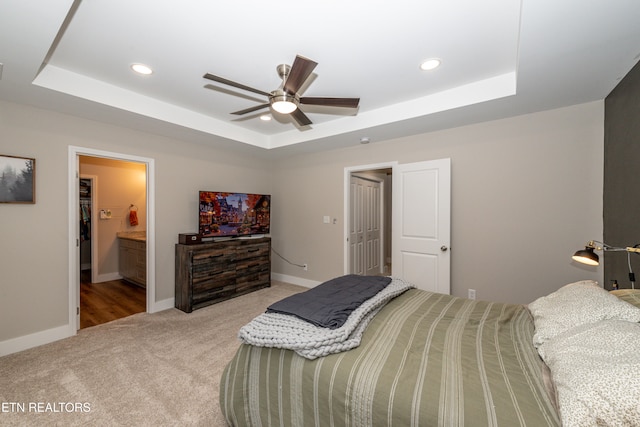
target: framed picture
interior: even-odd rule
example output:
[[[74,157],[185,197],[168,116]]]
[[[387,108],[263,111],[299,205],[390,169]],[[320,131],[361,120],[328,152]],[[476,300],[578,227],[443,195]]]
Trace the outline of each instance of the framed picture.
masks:
[[[10,203],[35,204],[35,158],[29,158],[19,157],[4,155],[0,155],[0,203]]]

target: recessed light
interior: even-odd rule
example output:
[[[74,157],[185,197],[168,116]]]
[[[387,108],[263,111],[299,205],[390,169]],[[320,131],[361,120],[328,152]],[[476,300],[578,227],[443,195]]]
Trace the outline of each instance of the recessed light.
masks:
[[[421,63],[420,68],[420,69],[424,71],[428,71],[432,70],[436,68],[441,65],[441,60],[436,58],[430,58],[432,59],[428,59]]]
[[[149,67],[143,64],[136,63],[131,65],[132,70],[140,74],[147,75],[153,74],[153,70]]]
[[[260,120],[265,121],[269,121],[273,118],[270,115],[266,114],[260,116]]]

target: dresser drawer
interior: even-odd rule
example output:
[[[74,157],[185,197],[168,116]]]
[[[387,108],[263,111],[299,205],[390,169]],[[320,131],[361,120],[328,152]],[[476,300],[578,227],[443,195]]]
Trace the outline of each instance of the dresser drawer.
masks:
[[[260,257],[244,259],[236,261],[236,267],[235,267],[239,274],[243,274],[245,270],[254,268],[259,267],[266,269],[270,269],[269,256],[260,256]]]
[[[236,277],[236,273],[235,269],[226,269],[228,270],[223,270],[210,274],[205,277],[200,277],[192,279],[192,291],[194,295],[201,292],[205,292],[213,288],[226,286],[235,283]]]
[[[250,273],[236,278],[236,292],[240,293],[244,293],[252,289],[257,289],[270,286],[270,271],[255,271]]]
[[[207,305],[213,303],[222,298],[233,295],[236,291],[236,285],[235,281],[217,282],[217,286],[208,287],[197,291],[194,288],[194,293],[192,297],[192,303],[194,307],[200,305],[206,304]]]
[[[236,253],[236,260],[242,260],[259,257],[269,256],[270,246],[267,241],[266,243],[242,244],[237,248]]]
[[[236,259],[236,252],[226,247],[219,249],[211,249],[199,251],[194,251],[192,254],[191,261],[193,266],[198,268],[204,266],[215,264],[219,264],[231,262]]]

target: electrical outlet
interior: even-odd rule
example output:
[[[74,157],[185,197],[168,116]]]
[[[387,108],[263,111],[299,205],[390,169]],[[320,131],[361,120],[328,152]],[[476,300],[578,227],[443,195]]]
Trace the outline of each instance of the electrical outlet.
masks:
[[[308,271],[308,264],[306,263],[303,265],[304,271]]]
[[[468,289],[468,299],[475,300],[476,298],[476,290],[474,289]]]

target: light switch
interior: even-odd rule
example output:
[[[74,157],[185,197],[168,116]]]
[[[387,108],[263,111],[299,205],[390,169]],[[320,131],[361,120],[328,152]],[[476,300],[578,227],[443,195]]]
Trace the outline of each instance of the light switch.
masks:
[[[323,223],[328,224],[329,224],[331,220],[330,217],[331,216],[324,216],[323,219]]]

